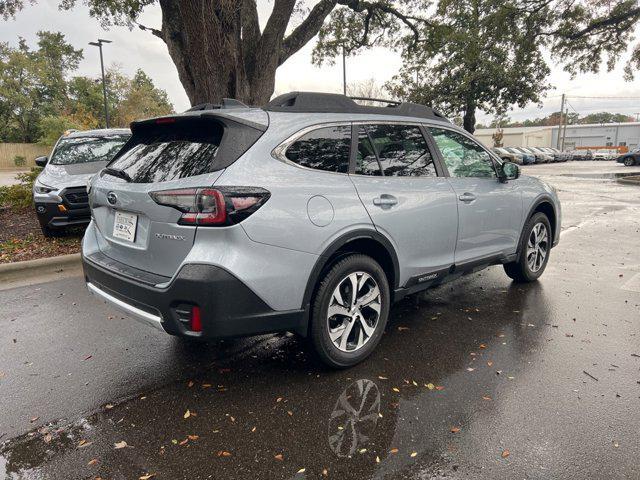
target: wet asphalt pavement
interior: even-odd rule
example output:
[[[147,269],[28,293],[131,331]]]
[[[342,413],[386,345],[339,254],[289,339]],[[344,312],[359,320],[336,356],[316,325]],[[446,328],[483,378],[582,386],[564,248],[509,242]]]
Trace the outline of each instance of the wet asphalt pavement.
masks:
[[[558,187],[563,204],[563,235],[540,282],[523,286],[512,284],[500,267],[493,267],[395,305],[383,342],[366,362],[347,371],[327,371],[309,353],[303,341],[285,334],[191,346],[131,321],[87,295],[80,276],[0,291],[0,443],[0,479],[155,479],[466,478],[640,478],[640,186],[619,185],[608,174],[633,171],[611,162],[573,163],[525,167],[525,174],[539,175]]]

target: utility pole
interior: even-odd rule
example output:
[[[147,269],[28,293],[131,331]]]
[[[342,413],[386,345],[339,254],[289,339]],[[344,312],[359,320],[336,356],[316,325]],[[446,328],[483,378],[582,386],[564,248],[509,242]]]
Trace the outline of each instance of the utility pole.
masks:
[[[556,148],[559,149],[561,148],[561,136],[562,124],[563,116],[565,101],[565,94],[563,93],[561,98],[560,119],[558,127],[558,132],[557,137]]]
[[[564,151],[565,145],[566,133],[566,129],[568,122],[568,102],[567,104],[564,116],[564,125],[562,129],[562,138],[560,151]]]
[[[99,48],[100,54],[100,59],[102,80],[104,103],[105,122],[106,128],[110,128],[107,95],[107,91],[105,77],[103,57],[102,46],[103,43],[113,43],[109,40],[100,39],[96,42],[89,42],[89,45],[96,46]]]
[[[342,55],[343,75],[343,93],[346,97],[347,92],[346,81],[346,61],[345,48],[343,44],[342,49]]]

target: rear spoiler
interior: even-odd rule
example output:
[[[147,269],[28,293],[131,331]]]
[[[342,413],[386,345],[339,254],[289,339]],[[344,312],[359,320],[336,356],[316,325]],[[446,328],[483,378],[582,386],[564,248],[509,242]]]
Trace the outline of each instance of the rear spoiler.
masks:
[[[177,115],[158,117],[130,123],[132,135],[109,163],[110,164],[136,145],[141,137],[155,131],[161,131],[176,126],[183,126],[190,123],[194,124],[194,128],[202,128],[202,123],[215,122],[223,127],[223,132],[219,147],[214,159],[214,170],[219,170],[227,167],[233,163],[253,145],[263,134],[267,130],[268,126],[240,118],[220,112],[207,111],[200,114]]]

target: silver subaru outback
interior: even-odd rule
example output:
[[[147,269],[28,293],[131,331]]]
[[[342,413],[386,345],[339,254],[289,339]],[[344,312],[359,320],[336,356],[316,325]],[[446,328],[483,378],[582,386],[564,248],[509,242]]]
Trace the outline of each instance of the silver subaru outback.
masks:
[[[309,338],[321,360],[334,367],[349,367],[369,356],[381,339],[393,301],[490,265],[502,264],[508,276],[522,283],[539,279],[560,236],[560,206],[555,189],[534,178],[520,176],[518,165],[501,161],[471,136],[430,108],[414,104],[389,102],[387,107],[363,106],[343,95],[296,92],[277,97],[262,108],[250,108],[230,99],[219,105],[201,105],[181,114],[132,123],[132,138],[108,165],[89,182],[91,221],[83,240],[83,263],[87,286],[93,294],[139,320],[185,339],[209,339],[290,331]]]

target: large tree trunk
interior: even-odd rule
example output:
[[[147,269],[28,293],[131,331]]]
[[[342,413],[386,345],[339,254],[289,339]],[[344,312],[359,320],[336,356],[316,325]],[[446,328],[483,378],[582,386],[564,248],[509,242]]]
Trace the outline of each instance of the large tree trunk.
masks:
[[[160,0],[163,15],[162,30],[155,33],[166,42],[170,56],[177,68],[179,77],[192,105],[203,103],[218,103],[225,97],[237,99],[251,105],[262,105],[268,101],[274,90],[276,70],[280,63],[285,31],[296,0],[274,0],[274,10],[261,34],[254,0],[204,0],[196,2],[189,0]]]
[[[476,115],[476,107],[475,103],[471,101],[466,103],[468,104],[465,107],[463,119],[463,128],[469,133],[473,134],[475,130],[476,118],[475,113]]]

